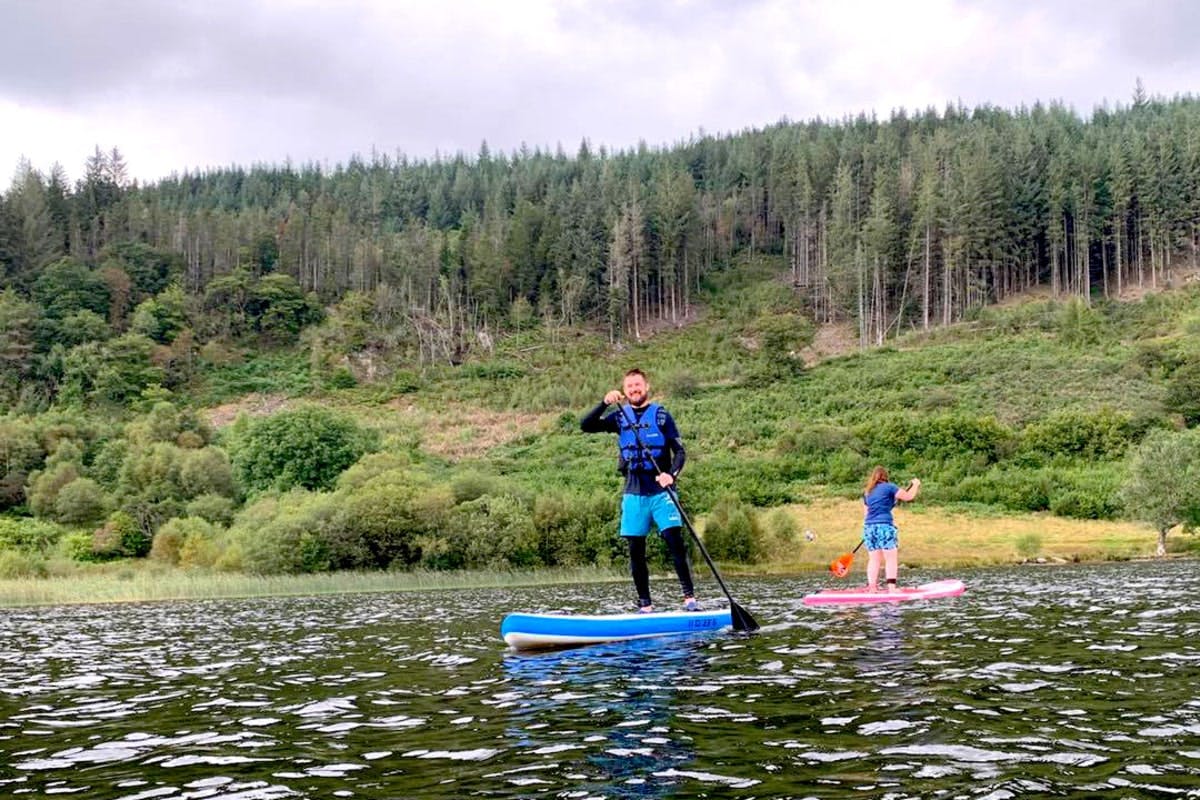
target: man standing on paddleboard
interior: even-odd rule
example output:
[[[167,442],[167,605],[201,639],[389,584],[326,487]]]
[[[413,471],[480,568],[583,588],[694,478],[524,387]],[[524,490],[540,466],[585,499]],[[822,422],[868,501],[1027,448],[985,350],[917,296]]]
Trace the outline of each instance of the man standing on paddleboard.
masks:
[[[658,529],[670,552],[682,591],[685,611],[701,610],[696,600],[681,528],[683,523],[680,511],[669,493],[685,463],[686,455],[676,424],[670,414],[658,404],[649,402],[650,388],[645,375],[640,369],[631,369],[624,376],[622,390],[612,390],[581,420],[581,429],[586,433],[617,433],[619,450],[618,469],[625,477],[622,503],[620,532],[628,544],[631,572],[637,594],[639,611],[649,612],[653,610],[649,587],[649,573],[646,558],[646,539],[652,524]],[[617,408],[605,416],[605,411],[614,404]]]

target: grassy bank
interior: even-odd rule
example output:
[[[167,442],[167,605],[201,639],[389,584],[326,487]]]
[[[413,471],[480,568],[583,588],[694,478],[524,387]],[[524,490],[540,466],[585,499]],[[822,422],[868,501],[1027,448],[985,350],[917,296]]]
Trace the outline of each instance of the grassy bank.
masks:
[[[592,567],[573,569],[546,569],[525,571],[401,572],[353,572],[260,576],[233,573],[157,568],[153,565],[129,562],[83,573],[43,578],[0,579],[0,607],[261,597],[306,596],[369,592],[425,591],[474,588],[498,588],[573,583],[595,583],[625,580],[622,571]]]
[[[168,568],[149,563],[130,561],[50,577],[0,580],[0,607],[287,596],[313,596],[345,593],[423,591],[625,581],[624,566],[516,571],[466,571],[348,572],[267,576]],[[901,562],[905,567],[925,571],[1014,564],[1040,559],[1052,562],[1106,561],[1153,557],[1156,536],[1147,527],[1127,522],[1083,521],[1044,515],[992,516],[917,505],[896,512],[901,532]],[[809,504],[788,506],[777,510],[790,516],[796,532],[790,539],[769,541],[767,559],[754,565],[722,564],[720,569],[731,576],[782,575],[825,570],[831,561],[858,543],[861,506],[857,501],[822,499]],[[697,554],[693,566],[698,578],[706,581],[709,571]],[[1182,549],[1198,543],[1194,537],[1174,537],[1173,543]],[[861,550],[853,568],[860,577],[867,561]]]
[[[1154,532],[1144,525],[1120,521],[1073,520],[1045,514],[994,516],[917,504],[896,511],[902,564],[909,567],[946,569],[1013,564],[1039,559],[1050,561],[1101,561],[1153,557],[1156,540]],[[859,542],[862,507],[858,500],[824,500],[787,508],[801,534],[791,543],[772,541],[770,561],[763,566],[763,571],[780,574],[826,568],[831,560],[852,549]],[[860,551],[853,564],[860,572],[865,564],[865,551]],[[1194,541],[1193,537],[1174,537],[1174,544],[1183,545]],[[803,534],[810,531],[812,542]]]

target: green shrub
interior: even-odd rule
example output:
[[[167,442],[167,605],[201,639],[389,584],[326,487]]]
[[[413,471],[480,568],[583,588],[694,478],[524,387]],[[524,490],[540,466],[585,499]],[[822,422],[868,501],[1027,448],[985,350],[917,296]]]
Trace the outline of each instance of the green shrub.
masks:
[[[684,399],[693,398],[700,390],[700,381],[694,373],[684,370],[679,370],[667,374],[663,381],[662,389],[669,397]]]
[[[794,555],[796,550],[803,545],[795,518],[786,508],[775,508],[768,512],[763,520],[765,550],[773,557],[782,559]]]
[[[500,495],[512,490],[506,487],[506,481],[498,476],[475,471],[468,471],[454,476],[451,480],[451,491],[456,504],[475,500],[485,495]]]
[[[721,499],[707,518],[704,529],[704,540],[707,550],[713,559],[743,563],[753,563],[761,559],[764,553],[764,534],[753,509],[734,496],[730,495]]]
[[[796,520],[790,512],[783,508],[776,508],[767,513],[763,527],[769,539],[782,544],[792,544],[798,539],[798,530]]]
[[[59,539],[58,549],[63,555],[73,561],[87,562],[100,560],[96,555],[93,549],[93,533],[86,531],[74,531],[65,534]]]
[[[89,469],[89,474],[106,490],[112,492],[117,491],[122,467],[130,451],[129,442],[123,438],[117,438],[106,441],[100,448]]]
[[[981,456],[989,463],[998,460],[1009,446],[1013,437],[1012,431],[992,417],[981,417],[962,414],[950,414],[934,416],[891,414],[879,417],[855,428],[856,435],[867,445],[871,460],[899,467],[918,458],[930,460],[947,460],[968,454]]]
[[[1117,469],[1104,472],[1089,471],[1058,472],[1059,482],[1050,499],[1050,509],[1055,515],[1083,519],[1114,519],[1124,512],[1124,503],[1119,490],[1122,471]]]
[[[223,527],[228,527],[232,524],[235,514],[235,505],[233,499],[215,494],[203,494],[191,500],[186,507],[187,517],[195,517]]]
[[[419,377],[411,371],[407,370],[397,370],[392,376],[389,385],[392,392],[398,395],[410,394],[418,391],[423,385]]]
[[[1106,409],[1095,412],[1072,410],[1061,411],[1027,426],[1020,436],[1019,456],[1032,457],[1035,461],[1048,462],[1063,459],[1106,460],[1122,457],[1130,446],[1138,441],[1145,431],[1145,425],[1136,425],[1130,415]]]
[[[1156,377],[1172,373],[1184,363],[1178,353],[1160,341],[1140,341],[1135,344],[1135,352],[1131,362],[1148,374]]]
[[[151,551],[152,537],[143,530],[131,515],[123,511],[117,511],[98,529],[92,533],[92,551],[97,560],[103,560],[122,557],[143,557]]]
[[[1016,540],[1016,547],[1018,554],[1027,559],[1035,558],[1042,551],[1043,543],[1042,537],[1039,534],[1030,532],[1023,535]]]
[[[933,411],[952,408],[958,403],[958,398],[952,389],[945,387],[935,387],[918,393],[917,405],[924,410]]]
[[[61,526],[47,520],[0,518],[0,549],[11,549],[30,554],[45,554],[51,552],[67,531]]]
[[[63,486],[55,498],[53,515],[56,520],[67,524],[84,525],[94,523],[105,515],[109,504],[108,499],[98,484],[89,478],[79,478]]]
[[[235,497],[237,493],[232,467],[229,458],[223,450],[215,447],[205,447],[201,449],[181,449],[179,453],[179,464],[176,482],[179,489],[179,499],[188,500],[204,495],[218,495],[226,497]]]
[[[244,509],[235,520],[231,533],[240,549],[243,568],[252,574],[308,573],[326,571],[331,567],[328,548],[323,538],[339,505],[336,495],[309,493],[299,489],[276,497],[265,497]]]
[[[388,450],[365,455],[340,475],[337,481],[337,489],[344,491],[355,491],[379,476],[389,472],[404,473],[413,467],[413,458],[409,453]]]
[[[1048,510],[1050,506],[1050,498],[1055,482],[1051,472],[1044,470],[1030,470],[994,468],[983,474],[966,476],[956,481],[939,482],[937,490],[926,492],[941,500],[956,501],[996,506],[1010,510],[1032,512]]]
[[[235,471],[242,485],[251,492],[260,492],[272,488],[283,491],[296,487],[317,490],[332,488],[341,472],[353,464],[364,454],[377,446],[377,433],[360,428],[352,419],[318,407],[306,407],[280,412],[270,417],[253,421],[241,416],[231,431],[229,447]]]
[[[539,558],[545,565],[568,565],[593,564],[609,566],[620,561],[624,556],[622,543],[618,533],[618,498],[613,492],[599,491],[588,494],[562,489],[553,489],[536,495],[532,510],[532,520],[539,539]]]
[[[1168,381],[1164,404],[1167,409],[1182,415],[1187,425],[1194,426],[1200,423],[1200,361],[1183,365],[1173,372]]]
[[[421,476],[405,472],[386,472],[352,492],[338,494],[337,512],[321,530],[320,536],[334,569],[403,567],[417,563],[421,558],[416,542],[418,537],[445,529],[445,516],[453,501],[447,490],[433,487]]]
[[[839,449],[826,458],[825,471],[826,482],[837,485],[853,485],[862,483],[871,467],[871,461],[865,456],[848,449]]]
[[[6,579],[46,577],[47,571],[46,562],[44,557],[26,552],[20,552],[13,550],[0,549],[0,578]]]
[[[64,487],[78,479],[81,474],[80,465],[74,461],[64,461],[57,463],[49,463],[44,471],[33,473],[27,494],[30,508],[36,516],[53,518],[55,514],[55,506],[59,493]]]
[[[39,468],[43,465],[44,453],[34,425],[23,419],[9,415],[0,418],[0,453],[4,453],[0,464],[0,509],[11,507],[20,504],[25,498],[25,485],[30,472]]]
[[[851,429],[839,426],[826,424],[810,424],[794,430],[788,431],[779,437],[776,448],[779,453],[819,454],[823,455],[831,451],[842,449],[858,450],[862,446]]]
[[[1103,332],[1104,318],[1080,298],[1072,298],[1064,306],[1060,314],[1058,325],[1058,333],[1060,340],[1071,347],[1083,348],[1098,343]]]
[[[509,495],[493,496],[487,495],[458,505],[450,512],[449,525],[454,543],[462,554],[463,566],[470,568],[528,568],[540,565],[539,537],[526,504],[519,498]]]
[[[203,567],[210,568],[216,564],[222,553],[217,539],[219,531],[214,525],[200,518],[185,518],[177,521],[183,533],[178,555],[178,565],[183,568]]]
[[[154,535],[149,556],[152,560],[175,566],[179,564],[181,550],[186,533],[177,523],[182,521],[181,518],[172,518],[163,524]]]
[[[358,382],[353,373],[346,367],[339,367],[332,372],[325,382],[326,387],[333,390],[348,389],[357,386]]]
[[[135,445],[145,446],[157,442],[173,443],[182,446],[181,439],[194,447],[206,445],[213,440],[213,430],[192,408],[181,408],[168,401],[162,400],[154,403],[148,412],[129,424],[125,430],[125,438]],[[199,439],[199,445],[195,444]]]
[[[146,387],[163,382],[164,372],[152,359],[155,342],[136,333],[128,333],[105,342],[87,342],[71,348],[63,358],[59,400],[72,405],[123,405],[138,399]]]
[[[1085,519],[1113,519],[1121,509],[1118,501],[1114,498],[1101,496],[1083,489],[1070,489],[1056,494],[1052,499],[1050,508],[1051,512],[1058,516]]]
[[[461,369],[460,376],[466,378],[479,379],[491,381],[525,377],[527,371],[523,365],[507,362],[484,362],[466,364]]]

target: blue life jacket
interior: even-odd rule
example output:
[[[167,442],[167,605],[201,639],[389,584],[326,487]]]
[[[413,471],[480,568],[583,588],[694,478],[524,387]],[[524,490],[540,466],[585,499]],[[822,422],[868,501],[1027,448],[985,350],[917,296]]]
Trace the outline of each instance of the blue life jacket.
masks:
[[[618,467],[623,474],[630,470],[655,473],[659,472],[659,466],[646,458],[647,452],[656,461],[661,458],[666,449],[666,439],[659,427],[657,418],[660,406],[651,402],[638,419],[633,408],[627,404],[622,405],[619,410],[618,419],[620,427],[618,446],[620,451]],[[636,437],[634,427],[636,418]],[[638,436],[641,442],[639,447]]]

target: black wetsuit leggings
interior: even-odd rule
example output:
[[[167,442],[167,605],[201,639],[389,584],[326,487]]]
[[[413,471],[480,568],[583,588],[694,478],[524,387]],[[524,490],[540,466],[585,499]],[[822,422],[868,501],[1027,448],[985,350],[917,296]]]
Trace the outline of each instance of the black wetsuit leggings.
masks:
[[[626,537],[629,548],[631,572],[637,593],[639,608],[651,605],[649,585],[649,574],[646,557],[646,536]],[[694,597],[694,589],[685,546],[680,527],[673,527],[660,531],[671,555],[684,597]]]

